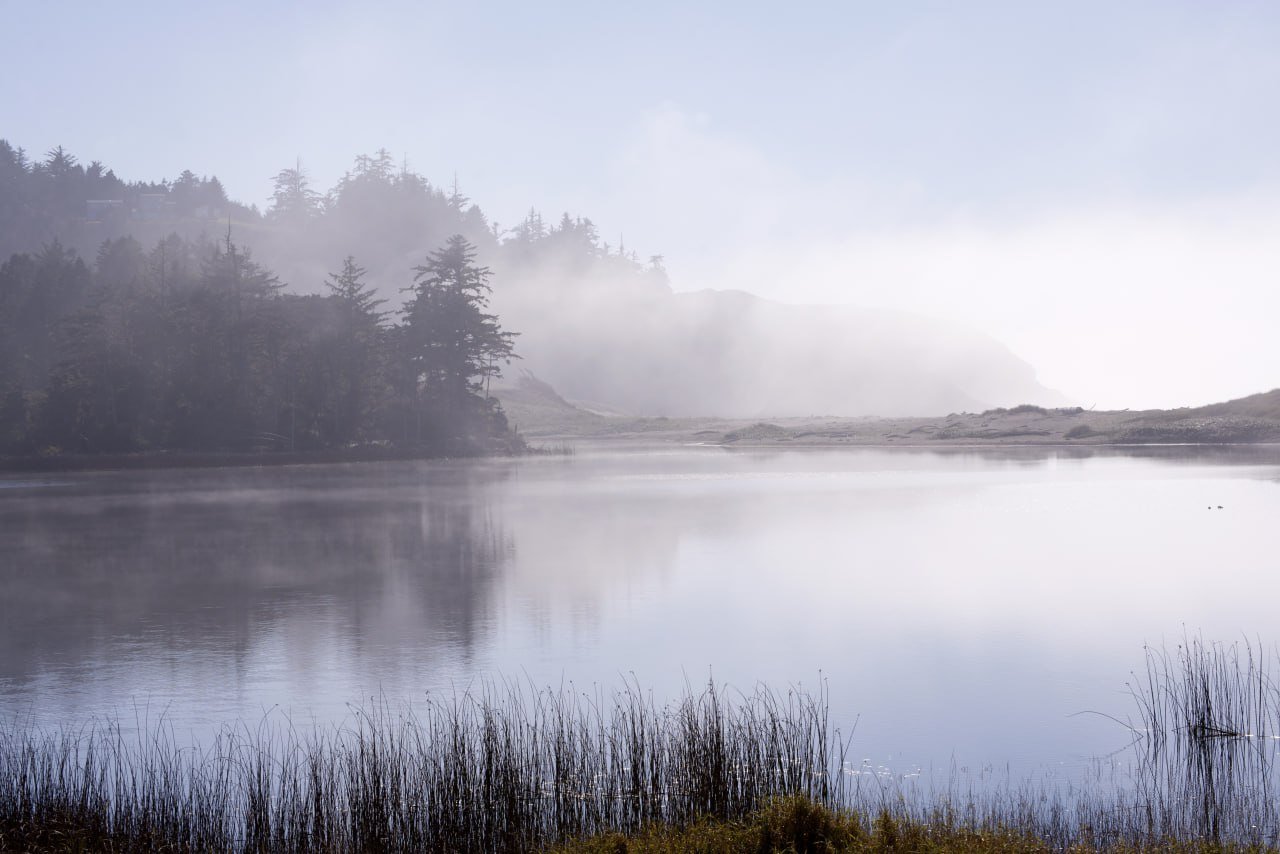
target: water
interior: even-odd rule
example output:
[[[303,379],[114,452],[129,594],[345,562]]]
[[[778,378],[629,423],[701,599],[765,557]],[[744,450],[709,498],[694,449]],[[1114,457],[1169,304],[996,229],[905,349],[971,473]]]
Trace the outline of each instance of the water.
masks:
[[[853,735],[851,759],[900,775],[1040,771],[1075,778],[1130,737],[1110,718],[1135,715],[1125,682],[1144,665],[1143,643],[1176,645],[1187,634],[1272,643],[1280,591],[1280,449],[1097,451],[1014,449],[936,452],[904,450],[734,451],[708,447],[618,449],[603,445],[566,457],[494,461],[22,476],[0,478],[0,720],[26,715],[52,725],[111,715],[205,732],[227,722],[287,714],[295,722],[340,720],[369,697],[412,702],[494,678],[607,690],[631,679],[663,699],[707,680],[740,687],[827,684],[834,720]]]

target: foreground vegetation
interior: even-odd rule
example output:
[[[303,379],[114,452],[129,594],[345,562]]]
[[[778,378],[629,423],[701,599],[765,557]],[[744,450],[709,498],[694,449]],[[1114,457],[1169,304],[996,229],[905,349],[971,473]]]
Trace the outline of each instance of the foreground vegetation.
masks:
[[[783,797],[739,822],[700,821],[686,827],[652,827],[630,836],[613,832],[555,847],[556,854],[763,854],[767,852],[848,852],[852,854],[874,854],[878,852],[918,852],[922,854],[1008,854],[1012,852],[1096,851],[1130,854],[1145,852],[1172,852],[1186,854],[1209,854],[1213,852],[1258,852],[1279,850],[1260,844],[1168,839],[1158,840],[1100,842],[1085,835],[1065,848],[1017,827],[975,827],[958,822],[944,813],[925,820],[896,816],[888,808],[876,813],[834,810],[802,797]]]
[[[823,804],[837,800],[828,762],[833,753],[823,700],[808,695],[761,692],[732,704],[713,688],[663,709],[634,690],[609,698],[561,692],[514,691],[465,697],[429,707],[421,717],[383,707],[360,712],[348,728],[301,736],[288,726],[226,731],[206,749],[182,747],[170,731],[134,741],[117,726],[52,734],[17,727],[0,738],[0,840],[12,850],[56,847],[66,840],[90,850],[484,851],[529,850],[609,830],[635,832],[653,824],[685,825],[706,816],[729,820],[748,815],[779,793],[801,794]]]
[[[712,686],[663,707],[634,687],[612,695],[491,688],[412,712],[383,705],[359,711],[345,727],[301,733],[284,720],[225,730],[206,747],[191,746],[166,727],[129,733],[117,724],[54,732],[17,724],[0,734],[0,851],[514,851],[611,852],[1162,850],[1201,851],[1273,850],[1280,836],[1275,790],[1280,695],[1255,650],[1190,642],[1172,654],[1151,651],[1146,672],[1134,691],[1138,710],[1132,767],[1119,779],[1062,787],[1034,781],[974,788],[954,781],[940,792],[848,766],[845,739],[829,725],[825,695],[764,690],[738,698]]]

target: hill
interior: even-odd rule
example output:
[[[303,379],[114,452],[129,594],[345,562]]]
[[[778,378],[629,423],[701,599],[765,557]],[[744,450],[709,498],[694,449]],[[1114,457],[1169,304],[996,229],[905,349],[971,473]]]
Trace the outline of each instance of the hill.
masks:
[[[559,396],[548,384],[536,381],[540,391],[500,388],[496,392],[509,412],[518,413],[532,437],[556,440],[626,438],[735,446],[905,446],[932,447],[986,445],[1065,445],[1074,446],[1192,444],[1231,445],[1280,442],[1280,389],[1212,405],[1171,410],[1085,410],[1079,407],[1044,407],[1027,404],[978,412],[962,411],[930,417],[788,417],[758,421],[750,419],[637,417],[591,413]]]
[[[562,282],[496,291],[494,304],[511,327],[523,331],[518,345],[526,366],[569,398],[635,414],[681,417],[707,416],[754,418],[812,414],[858,415],[879,414],[908,415],[988,407],[1001,402],[1033,401],[1048,406],[1066,402],[1036,382],[1033,369],[993,339],[973,331],[910,314],[839,306],[794,306],[768,301],[740,291],[677,292]],[[554,305],[575,308],[548,312],[544,297],[554,293]]]
[[[1037,383],[1033,369],[997,341],[979,332],[909,313],[843,307],[783,305],[737,291],[674,292],[660,255],[643,260],[635,251],[603,242],[590,218],[567,215],[548,223],[534,210],[513,227],[502,229],[456,187],[441,188],[381,152],[356,158],[353,169],[326,193],[315,192],[301,168],[283,169],[274,178],[273,202],[265,213],[228,199],[219,181],[187,171],[174,180],[125,182],[97,161],[85,167],[59,147],[38,162],[0,140],[0,246],[7,252],[34,252],[53,239],[91,259],[104,241],[130,236],[148,248],[171,232],[196,243],[232,232],[236,241],[295,294],[317,293],[350,254],[368,272],[367,279],[396,309],[413,280],[414,268],[456,232],[475,245],[479,262],[494,270],[492,304],[506,328],[521,333],[515,345],[525,367],[574,399],[594,401],[609,409],[655,415],[761,417],[823,413],[849,416],[975,410],[1021,402],[1058,405],[1062,398]]]

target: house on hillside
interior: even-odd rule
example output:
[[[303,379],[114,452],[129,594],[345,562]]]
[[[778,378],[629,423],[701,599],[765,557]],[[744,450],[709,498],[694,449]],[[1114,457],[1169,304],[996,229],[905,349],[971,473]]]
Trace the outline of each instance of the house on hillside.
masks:
[[[124,201],[117,199],[108,199],[106,200],[87,200],[85,218],[91,222],[102,222],[111,214],[124,211]]]

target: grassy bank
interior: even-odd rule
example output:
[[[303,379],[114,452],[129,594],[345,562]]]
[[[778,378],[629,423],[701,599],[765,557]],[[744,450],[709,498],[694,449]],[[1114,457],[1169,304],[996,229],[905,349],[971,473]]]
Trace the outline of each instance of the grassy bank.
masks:
[[[734,822],[703,820],[683,828],[653,827],[632,835],[608,833],[554,847],[555,854],[764,854],[768,852],[847,852],[851,854],[877,854],[881,852],[918,852],[924,854],[1000,854],[1067,851],[1139,854],[1146,852],[1180,852],[1184,854],[1209,854],[1219,852],[1261,852],[1278,850],[1258,844],[1168,839],[1103,842],[1085,834],[1067,847],[1015,827],[994,826],[976,827],[962,823],[943,813],[928,819],[904,818],[886,809],[876,813],[835,810],[801,797],[780,798],[742,820]]]
[[[1173,652],[1149,651],[1146,671],[1135,684],[1132,765],[1121,777],[1061,786],[1033,780],[978,786],[954,781],[938,789],[859,770],[845,761],[849,742],[829,724],[825,694],[761,689],[745,696],[710,687],[661,706],[636,686],[611,694],[507,687],[468,694],[411,711],[383,705],[360,710],[345,725],[303,732],[284,721],[226,729],[202,747],[162,727],[131,734],[115,723],[53,732],[17,722],[0,732],[0,851],[560,851],[564,852],[777,851],[1273,850],[1280,836],[1275,784],[1280,696],[1257,649],[1188,642]]]

